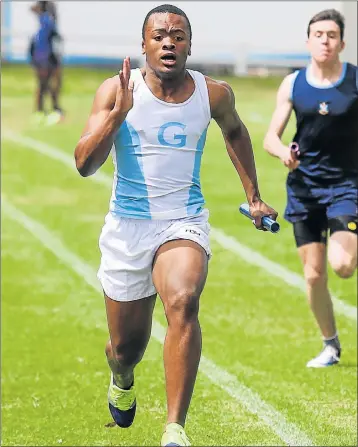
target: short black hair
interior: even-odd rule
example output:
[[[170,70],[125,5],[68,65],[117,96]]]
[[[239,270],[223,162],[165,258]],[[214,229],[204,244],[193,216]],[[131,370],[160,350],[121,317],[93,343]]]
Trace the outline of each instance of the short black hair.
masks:
[[[170,13],[179,15],[185,18],[188,24],[190,39],[191,41],[192,35],[191,25],[187,16],[184,11],[177,7],[173,5],[168,4],[165,4],[158,6],[149,11],[145,18],[142,29],[142,37],[144,40],[145,33],[145,29],[150,16],[156,13]]]
[[[315,23],[321,21],[329,20],[333,21],[339,26],[340,30],[340,36],[342,41],[344,37],[345,25],[345,20],[343,15],[338,11],[334,9],[327,9],[316,14],[310,21],[308,25],[307,32],[308,38],[310,34],[310,26]]]
[[[47,12],[48,5],[48,1],[39,1],[38,3],[40,7],[42,13],[43,12]]]
[[[56,22],[57,18],[56,7],[53,1],[38,1],[37,3],[39,6],[42,13],[49,13],[53,18]]]

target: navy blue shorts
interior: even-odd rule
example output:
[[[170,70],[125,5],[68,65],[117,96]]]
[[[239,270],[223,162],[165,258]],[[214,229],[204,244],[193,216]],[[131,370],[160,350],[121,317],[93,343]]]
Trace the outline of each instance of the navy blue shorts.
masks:
[[[307,219],[318,212],[325,213],[328,220],[340,216],[358,216],[358,188],[355,180],[345,180],[339,183],[323,187],[319,185],[313,185],[300,179],[293,178],[289,175],[286,182],[287,194],[287,203],[284,216],[286,220],[292,223],[299,222]]]

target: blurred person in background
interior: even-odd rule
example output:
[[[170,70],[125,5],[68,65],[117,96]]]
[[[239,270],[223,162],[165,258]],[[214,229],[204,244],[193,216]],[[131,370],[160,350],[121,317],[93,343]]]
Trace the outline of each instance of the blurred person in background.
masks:
[[[162,300],[168,324],[164,347],[164,359],[167,401],[167,421],[161,442],[162,446],[186,446],[191,444],[183,430],[193,391],[200,359],[202,342],[199,320],[199,299],[206,281],[210,256],[208,215],[200,185],[200,165],[209,123],[213,117],[222,130],[229,155],[242,181],[256,228],[262,230],[262,216],[270,216],[276,220],[277,213],[260,199],[252,146],[248,132],[236,111],[233,91],[227,83],[215,81],[199,72],[186,69],[186,61],[191,52],[191,26],[186,14],[180,9],[171,5],[162,5],[150,11],[145,18],[142,31],[142,50],[146,58],[145,67],[131,70],[129,57],[125,59],[119,75],[105,80],[97,90],[89,119],[75,149],[76,167],[83,177],[94,174],[106,160],[112,148],[115,167],[113,191],[110,206],[100,238],[101,260],[98,277],[103,286],[110,338],[106,346],[106,353],[111,372],[108,395],[109,409],[116,424],[126,428],[132,424],[136,410],[136,398],[134,386],[134,369],[143,357],[151,334],[152,316],[157,292]]]
[[[61,50],[62,40],[57,28],[57,15],[55,3],[51,1],[38,1],[31,7],[31,11],[38,16],[40,26],[36,34],[32,37],[29,50],[31,62],[35,71],[38,83],[38,87],[36,93],[36,111],[34,117],[35,122],[39,124],[46,124],[51,125],[60,122],[63,117],[63,111],[59,104],[59,97],[62,84]],[[51,97],[53,110],[49,114],[45,114],[44,103],[46,93],[49,93]]]
[[[292,224],[299,255],[302,260],[307,289],[308,301],[323,337],[323,350],[314,358],[307,363],[307,367],[325,367],[339,363],[341,350],[327,278],[327,257],[334,271],[342,278],[349,278],[355,273],[357,265],[358,160],[358,77],[357,66],[340,62],[340,54],[345,46],[344,39],[345,21],[340,12],[330,9],[318,13],[309,21],[307,46],[311,56],[311,62],[307,67],[289,75],[284,79],[277,93],[277,104],[264,143],[265,149],[272,155],[278,157],[289,170],[286,184],[287,192],[287,202],[285,217]],[[297,129],[293,141],[299,145],[298,155],[280,141],[293,109],[296,115]]]

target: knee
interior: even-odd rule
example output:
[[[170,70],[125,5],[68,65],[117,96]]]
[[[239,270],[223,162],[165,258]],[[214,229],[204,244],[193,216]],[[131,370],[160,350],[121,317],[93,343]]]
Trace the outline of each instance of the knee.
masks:
[[[167,302],[165,306],[165,311],[166,315],[169,325],[176,324],[182,325],[197,320],[199,311],[199,298],[200,294],[194,289],[183,289],[173,293],[168,297]]]
[[[347,278],[351,277],[354,273],[356,269],[356,267],[357,261],[351,256],[345,255],[344,257],[335,258],[335,259],[330,261],[330,263],[333,269],[338,276],[342,278]]]
[[[40,81],[39,86],[40,93],[45,93],[47,89],[48,83],[45,81]]]
[[[325,271],[318,268],[315,268],[311,266],[305,266],[304,270],[304,274],[307,286],[311,288],[319,287],[324,285],[327,284],[327,275]]]
[[[346,238],[354,235],[348,234],[341,235],[341,238],[338,238],[339,234],[338,234],[333,234],[328,252],[328,259],[330,264],[332,268],[339,277],[343,278],[347,278],[351,277],[354,273],[356,269],[357,265],[357,249],[356,251],[357,237],[346,239]]]
[[[146,348],[147,342],[140,337],[134,337],[127,341],[125,341],[120,339],[114,342],[108,341],[105,348],[105,352],[108,359],[112,359],[123,367],[132,367],[139,363],[143,356]]]

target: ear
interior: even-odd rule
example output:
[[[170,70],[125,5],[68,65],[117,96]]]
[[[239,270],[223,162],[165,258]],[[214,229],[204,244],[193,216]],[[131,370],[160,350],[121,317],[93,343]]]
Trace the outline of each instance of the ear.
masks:
[[[346,45],[345,46],[345,41],[342,41],[341,44],[341,50],[339,51],[343,51],[344,50]]]
[[[191,56],[191,42],[190,44],[188,54],[188,56]]]
[[[145,42],[143,38],[142,43],[142,54],[144,55],[146,52]]]

